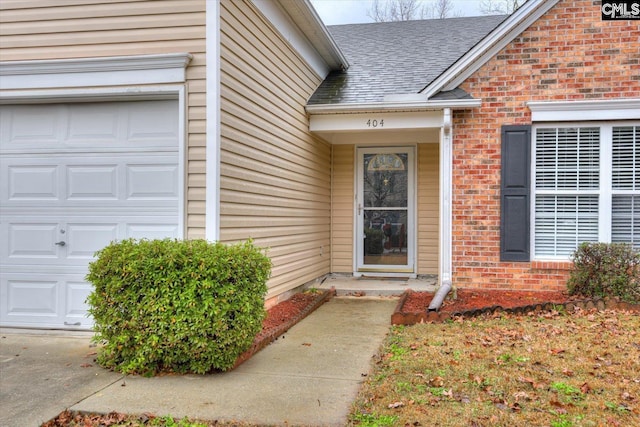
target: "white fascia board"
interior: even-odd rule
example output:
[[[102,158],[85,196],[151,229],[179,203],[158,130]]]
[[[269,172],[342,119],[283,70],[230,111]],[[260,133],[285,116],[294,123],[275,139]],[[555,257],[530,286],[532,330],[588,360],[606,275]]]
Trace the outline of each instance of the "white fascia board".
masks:
[[[308,28],[307,35],[313,41],[317,41],[321,43],[323,48],[320,52],[334,70],[346,70],[349,66],[348,60],[316,11],[310,0],[293,1],[300,9],[305,18],[305,22],[310,23],[309,27],[303,27],[303,31]]]
[[[185,79],[185,69],[191,60],[193,56],[188,53],[108,57],[100,57],[65,59],[17,61],[8,61],[0,62],[0,90],[6,90],[89,87],[117,85],[131,86],[135,85],[152,84],[183,83]]]
[[[370,132],[396,130],[419,129],[438,128],[442,126],[443,122],[443,116],[442,111],[425,111],[423,112],[389,112],[359,113],[324,115],[314,115],[310,117],[310,123],[309,128],[311,132]]]
[[[517,36],[525,30],[556,4],[560,0],[529,0],[511,15],[487,36],[477,44],[447,70],[420,92],[430,97],[441,91],[453,90],[459,86],[482,66],[492,58]]]
[[[333,69],[340,69],[348,63],[316,13],[308,1],[252,0],[257,8],[282,36],[302,57],[322,79]]]
[[[363,112],[381,112],[422,111],[441,110],[445,108],[458,109],[467,109],[480,107],[482,102],[480,99],[437,100],[435,101],[427,101],[426,98],[424,100],[416,101],[383,102],[369,103],[326,104],[308,105],[305,108],[308,113],[313,115],[332,114],[365,113]]]
[[[583,101],[557,101],[541,102],[533,101],[526,103],[532,113],[532,122],[584,121],[603,120],[619,120],[640,119],[640,98],[632,98],[628,99],[587,100]]]

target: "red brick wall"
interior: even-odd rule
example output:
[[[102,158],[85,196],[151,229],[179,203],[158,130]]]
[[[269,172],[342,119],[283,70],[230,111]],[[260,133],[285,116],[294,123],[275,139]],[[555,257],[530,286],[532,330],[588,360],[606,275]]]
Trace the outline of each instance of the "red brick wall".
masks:
[[[453,185],[453,284],[462,287],[528,289],[564,289],[570,264],[542,262],[499,262],[500,186],[500,127],[504,124],[531,124],[531,116],[526,101],[580,100],[640,97],[640,21],[601,21],[600,1],[578,1],[561,1],[481,68],[460,87],[482,101],[482,106],[474,111],[454,112]]]

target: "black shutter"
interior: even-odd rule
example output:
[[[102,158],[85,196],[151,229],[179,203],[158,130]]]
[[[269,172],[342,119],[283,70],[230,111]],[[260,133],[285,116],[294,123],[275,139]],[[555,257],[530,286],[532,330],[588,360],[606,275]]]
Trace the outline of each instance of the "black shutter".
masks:
[[[500,236],[500,261],[530,261],[530,181],[531,159],[531,126],[525,125],[504,125],[501,131],[501,159],[502,163],[501,174],[501,213]]]

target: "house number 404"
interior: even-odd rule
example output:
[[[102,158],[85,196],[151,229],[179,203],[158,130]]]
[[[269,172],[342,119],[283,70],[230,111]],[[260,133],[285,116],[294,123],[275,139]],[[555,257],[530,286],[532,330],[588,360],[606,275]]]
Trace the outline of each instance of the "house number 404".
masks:
[[[373,128],[384,127],[384,120],[383,120],[370,119],[366,121],[366,126],[369,128]]]

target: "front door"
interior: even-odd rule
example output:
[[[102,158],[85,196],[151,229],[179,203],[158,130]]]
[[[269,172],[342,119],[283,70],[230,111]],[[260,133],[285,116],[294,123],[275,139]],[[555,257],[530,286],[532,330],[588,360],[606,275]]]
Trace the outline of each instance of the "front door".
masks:
[[[358,180],[357,187],[356,266],[358,274],[368,273],[393,274],[414,274],[414,158],[414,147],[390,147],[386,148],[358,148],[357,168]]]

